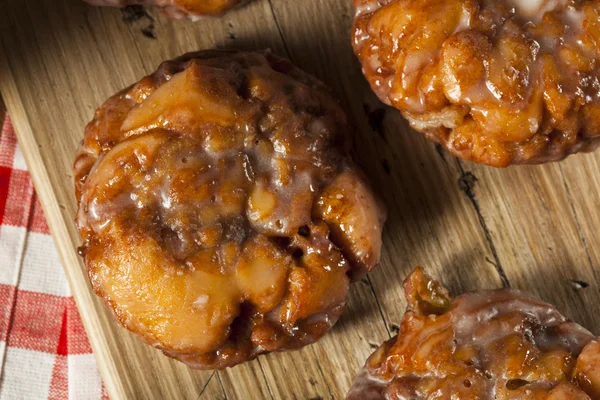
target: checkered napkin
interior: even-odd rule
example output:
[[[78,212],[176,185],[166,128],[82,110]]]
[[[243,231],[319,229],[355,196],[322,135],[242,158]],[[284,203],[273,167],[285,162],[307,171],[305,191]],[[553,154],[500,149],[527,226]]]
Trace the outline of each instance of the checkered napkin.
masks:
[[[0,119],[3,123],[0,135],[0,400],[11,399],[108,399],[93,354],[69,288],[25,163],[8,117],[3,117],[0,109]]]

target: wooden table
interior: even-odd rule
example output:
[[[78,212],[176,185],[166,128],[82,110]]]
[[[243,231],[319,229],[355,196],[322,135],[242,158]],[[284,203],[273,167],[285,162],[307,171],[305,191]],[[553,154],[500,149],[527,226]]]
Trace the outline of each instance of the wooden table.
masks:
[[[297,399],[343,398],[356,372],[377,345],[395,333],[405,308],[400,282],[415,265],[422,265],[456,292],[507,285],[527,290],[557,305],[568,316],[600,335],[600,173],[600,153],[574,156],[563,162],[540,166],[517,167],[501,170],[459,161],[409,129],[397,111],[380,104],[369,90],[350,47],[349,34],[353,12],[351,0],[258,0],[219,19],[208,19],[196,23],[166,20],[153,14],[156,39],[147,38],[149,19],[124,23],[121,10],[90,7],[76,0],[7,0],[0,16],[0,87],[43,205],[109,393],[112,398]],[[71,168],[74,152],[93,111],[110,95],[154,70],[161,61],[192,50],[209,48],[272,49],[329,84],[350,113],[357,128],[354,156],[370,176],[389,207],[390,215],[385,231],[381,266],[352,288],[346,312],[332,331],[316,344],[299,351],[267,355],[237,367],[217,372],[192,370],[145,345],[114,323],[112,318],[91,292],[75,248],[79,242],[73,222],[75,210]]]

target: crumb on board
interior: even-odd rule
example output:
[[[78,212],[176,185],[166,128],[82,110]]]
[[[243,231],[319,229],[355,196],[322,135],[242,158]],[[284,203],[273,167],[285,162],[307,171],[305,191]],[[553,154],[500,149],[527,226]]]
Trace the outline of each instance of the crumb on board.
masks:
[[[140,5],[129,5],[121,9],[122,14],[122,18],[124,22],[131,26],[132,24],[137,23],[141,24],[144,23],[144,25],[140,27],[140,31],[144,37],[151,39],[157,39],[156,31],[155,30],[154,19],[149,12],[144,6]]]

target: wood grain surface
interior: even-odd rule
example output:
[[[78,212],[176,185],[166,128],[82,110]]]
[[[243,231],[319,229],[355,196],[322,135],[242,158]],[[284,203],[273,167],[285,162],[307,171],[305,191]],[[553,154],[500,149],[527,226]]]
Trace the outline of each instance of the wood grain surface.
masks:
[[[569,317],[600,335],[600,212],[600,153],[573,156],[562,163],[500,170],[459,161],[409,129],[397,111],[382,105],[371,93],[352,52],[349,37],[352,15],[352,0],[257,0],[220,18],[196,22],[170,21],[151,12],[152,18],[126,22],[118,9],[94,8],[76,0],[5,0],[0,17],[0,88],[34,180],[110,396],[114,399],[343,399],[357,371],[373,348],[396,332],[405,304],[400,282],[415,265],[423,265],[455,293],[478,288],[491,288],[508,285],[532,292],[557,305]],[[356,127],[354,158],[363,166],[389,207],[390,215],[384,234],[384,249],[381,265],[351,289],[347,310],[333,330],[319,342],[300,351],[265,355],[249,363],[222,371],[194,371],[150,348],[119,327],[91,291],[76,250],[79,240],[73,223],[75,210],[71,168],[74,152],[94,111],[108,96],[154,70],[161,61],[195,49],[214,48],[271,49],[329,84],[348,111]],[[154,24],[155,39],[149,37],[149,24]]]

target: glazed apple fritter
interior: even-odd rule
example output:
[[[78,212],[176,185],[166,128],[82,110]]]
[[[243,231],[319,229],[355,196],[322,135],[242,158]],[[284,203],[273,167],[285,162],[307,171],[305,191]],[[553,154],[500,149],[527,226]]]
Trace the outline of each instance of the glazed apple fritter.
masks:
[[[482,400],[600,400],[600,342],[587,330],[562,316],[553,306],[525,293],[512,289],[487,290],[463,294],[453,299],[445,288],[417,268],[403,283],[409,309],[402,319],[398,336],[385,343],[370,356],[363,370],[359,373],[347,399],[352,400],[419,400],[423,399]]]
[[[283,60],[268,53],[203,51],[163,63],[156,72],[114,96],[101,106],[88,126],[74,165],[79,210],[77,220],[91,284],[122,325],[165,353],[197,368],[224,368],[250,359],[261,353],[296,348],[314,342],[333,326],[343,310],[350,280],[361,277],[378,263],[385,210],[346,152],[348,134],[351,130],[343,111],[322,83]]]
[[[574,152],[594,150],[600,142],[600,0],[355,0],[356,12],[353,34],[353,45],[371,87],[382,101],[400,110],[411,126],[458,157],[498,167],[526,163],[538,163],[559,160]]]

